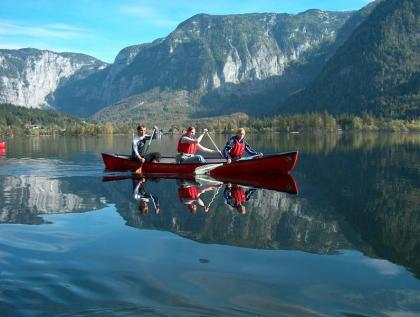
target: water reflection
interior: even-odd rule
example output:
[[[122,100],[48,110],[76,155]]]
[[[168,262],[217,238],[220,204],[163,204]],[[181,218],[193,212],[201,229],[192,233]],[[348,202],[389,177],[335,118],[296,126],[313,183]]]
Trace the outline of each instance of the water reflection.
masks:
[[[201,177],[197,179],[132,178],[128,176],[113,176],[104,178],[108,201],[113,204],[129,226],[140,228],[169,231],[196,241],[262,249],[295,249],[319,253],[335,253],[340,249],[352,247],[341,228],[341,223],[335,218],[332,209],[313,205],[306,198],[296,196],[297,186],[292,175],[279,175],[272,177],[255,176],[254,186],[250,186],[251,179],[245,179],[244,183],[225,182]],[[158,212],[139,212],[139,202],[136,198],[146,196],[147,210],[151,209],[156,211],[154,204],[160,208]],[[270,188],[277,188],[277,190],[269,190],[264,188],[265,183]],[[140,196],[135,188],[142,188]]]
[[[0,210],[0,223],[40,224],[45,222],[40,215],[44,214],[82,212],[94,210],[105,207],[105,202],[103,196],[97,191],[92,191],[91,187],[96,181],[100,186],[100,180],[97,178],[66,178],[56,179],[48,177],[28,175],[14,176],[9,175],[0,177]]]
[[[122,153],[130,146],[126,136],[110,138],[40,138],[35,141],[19,139],[9,145],[6,156],[0,159],[0,273],[2,280],[0,303],[2,316],[104,315],[108,316],[148,314],[171,316],[203,315],[238,316],[262,315],[267,316],[298,315],[305,316],[417,316],[419,311],[420,241],[419,190],[420,186],[419,135],[329,135],[324,137],[301,135],[260,136],[251,142],[267,153],[296,148],[303,154],[293,174],[299,185],[299,196],[294,178],[241,177],[237,179],[187,179],[133,178],[129,175],[118,174],[105,178],[99,151]],[[154,150],[169,154],[173,151],[173,140],[164,137]],[[37,226],[8,225],[3,223],[48,224]],[[192,213],[189,204],[197,205],[196,212]],[[215,140],[220,144],[225,141],[221,135]]]
[[[178,179],[176,183],[177,183],[178,189],[177,191],[180,202],[185,206],[190,213],[196,214],[198,206],[202,207],[203,211],[208,213],[212,204],[217,195],[221,185],[217,186],[211,185],[205,185],[199,188],[201,184],[196,181],[185,179]],[[208,203],[204,203],[201,197],[204,193],[211,191],[215,192],[212,198]]]
[[[246,207],[242,204],[249,200],[256,190],[255,188],[244,189],[243,187],[237,184],[228,183],[225,187],[223,194],[226,204],[234,208],[241,214],[246,214]]]
[[[145,184],[146,184],[146,177],[133,177],[133,195],[134,199],[138,201],[139,205],[138,206],[139,211],[143,214],[147,214],[149,210],[149,204],[153,205],[155,213],[158,214],[160,213],[160,206],[158,197],[147,192]]]
[[[313,135],[272,135],[256,138],[250,134],[250,141],[267,153],[294,148],[301,150],[301,158],[294,174],[299,181],[301,194],[297,196],[287,194],[298,192],[294,178],[270,178],[243,174],[237,179],[219,179],[214,183],[191,179],[182,181],[193,184],[190,189],[173,179],[158,179],[147,176],[142,180],[121,175],[114,177],[122,180],[102,183],[103,167],[98,153],[103,150],[122,152],[130,145],[126,137],[100,138],[52,138],[18,139],[11,142],[6,156],[0,158],[0,222],[34,224],[45,223],[40,214],[81,212],[99,209],[109,204],[115,204],[117,210],[129,226],[169,231],[201,242],[270,249],[287,249],[326,254],[336,253],[343,249],[357,249],[372,257],[388,259],[405,266],[420,276],[419,235],[420,163],[418,159],[420,136],[411,134],[332,134],[321,137]],[[169,137],[155,144],[157,150],[167,154],[171,152],[173,140]],[[215,141],[221,145],[224,136],[218,136]]]

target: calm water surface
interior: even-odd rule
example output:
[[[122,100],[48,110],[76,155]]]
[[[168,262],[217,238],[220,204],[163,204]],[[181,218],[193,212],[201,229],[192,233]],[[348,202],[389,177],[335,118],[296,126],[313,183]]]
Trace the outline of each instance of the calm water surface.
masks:
[[[249,136],[250,143],[265,154],[299,149],[300,159],[292,175],[299,189],[298,194],[239,185],[214,183],[207,180],[133,179],[126,173],[104,173],[100,152],[127,153],[131,141],[125,136],[69,138],[60,137],[18,138],[9,141],[7,153],[0,153],[0,316],[349,316],[420,316],[420,134],[296,135]],[[202,193],[195,213],[179,195],[186,186],[193,186]],[[171,155],[176,140],[166,136],[152,144],[152,149]],[[242,209],[237,206],[235,192],[247,195]],[[222,146],[226,137],[218,135],[216,142]],[[140,195],[147,198],[139,203]]]

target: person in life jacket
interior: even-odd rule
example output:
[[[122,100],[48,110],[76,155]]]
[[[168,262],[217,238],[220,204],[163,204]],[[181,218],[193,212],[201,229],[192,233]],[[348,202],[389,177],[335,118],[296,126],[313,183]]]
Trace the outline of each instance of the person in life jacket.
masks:
[[[182,135],[179,139],[177,148],[178,154],[176,158],[177,163],[204,163],[206,162],[203,156],[194,154],[199,150],[208,153],[217,153],[217,151],[204,147],[200,143],[207,131],[206,128],[200,136],[196,137],[195,134],[195,127],[189,127],[186,132],[186,133]]]
[[[245,131],[243,128],[239,128],[236,133],[236,135],[232,136],[227,142],[223,150],[223,156],[227,159],[227,163],[230,164],[232,160],[236,160],[240,159],[245,152],[252,156],[258,155],[262,157],[263,153],[259,153],[252,149],[249,145],[244,138],[245,136]]]
[[[243,203],[248,201],[256,190],[255,188],[251,188],[245,191],[243,187],[236,184],[234,184],[228,183],[225,188],[223,195],[227,204],[236,209],[241,214],[245,214],[246,212],[246,208],[243,204]]]
[[[202,206],[205,212],[209,212],[209,206],[206,206],[200,197],[204,193],[208,191],[218,189],[214,186],[208,186],[202,189],[198,189],[195,182],[194,183],[186,180],[180,180],[176,183],[178,183],[178,195],[180,200],[188,209],[191,213],[195,214],[197,211],[197,205]]]
[[[152,134],[150,135],[146,134],[146,129],[144,125],[140,124],[137,128],[137,136],[133,138],[132,145],[132,160],[138,160],[142,163],[147,162],[155,162],[155,163],[159,162],[162,154],[158,152],[154,152],[146,154],[146,143],[152,139],[156,139],[158,128],[155,126]]]

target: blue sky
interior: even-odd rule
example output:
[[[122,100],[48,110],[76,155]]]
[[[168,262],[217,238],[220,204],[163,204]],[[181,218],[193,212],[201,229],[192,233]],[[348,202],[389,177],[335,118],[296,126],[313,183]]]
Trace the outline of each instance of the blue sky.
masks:
[[[0,6],[0,48],[15,49],[25,47],[31,47],[61,52],[65,51],[89,54],[106,62],[112,62],[120,50],[126,46],[148,42],[167,35],[181,22],[197,13],[220,14],[229,14],[258,12],[297,13],[313,8],[325,10],[356,10],[367,4],[372,0],[215,0],[180,0],[176,1],[166,0],[124,0],[118,1],[102,0],[2,0]]]

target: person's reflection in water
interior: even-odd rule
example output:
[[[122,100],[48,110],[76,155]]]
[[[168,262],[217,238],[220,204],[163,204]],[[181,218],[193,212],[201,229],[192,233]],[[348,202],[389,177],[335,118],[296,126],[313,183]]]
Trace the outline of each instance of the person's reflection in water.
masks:
[[[156,215],[160,213],[160,207],[158,197],[154,195],[148,194],[145,187],[146,179],[147,178],[142,177],[137,179],[135,177],[133,180],[133,194],[134,198],[139,202],[138,210],[139,208],[140,213],[145,214],[147,214],[149,210],[149,202],[150,204],[151,202],[154,207]]]
[[[248,201],[256,190],[255,188],[251,188],[245,191],[244,188],[236,184],[227,183],[223,193],[226,203],[234,208],[241,214],[245,214],[246,212],[246,207],[242,204],[247,201]]]
[[[181,180],[177,180],[178,188],[178,194],[181,202],[186,205],[189,211],[194,214],[197,212],[197,207],[198,205],[202,207],[206,213],[209,211],[210,203],[206,206],[200,197],[204,193],[213,190],[217,190],[218,186],[208,186],[198,190],[197,186],[199,183],[192,181],[180,179]]]

